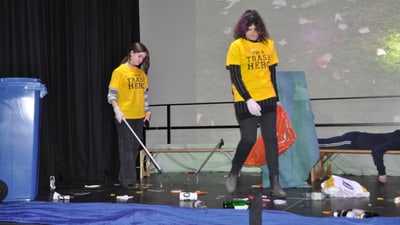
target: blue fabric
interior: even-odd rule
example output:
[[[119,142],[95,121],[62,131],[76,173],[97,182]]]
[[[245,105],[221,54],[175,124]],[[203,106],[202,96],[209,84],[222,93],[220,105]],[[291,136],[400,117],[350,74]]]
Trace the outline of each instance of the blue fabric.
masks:
[[[305,76],[305,73],[301,71],[285,71],[277,73],[277,82],[279,98],[289,118],[296,133],[297,138],[294,144],[284,153],[279,157],[280,183],[282,187],[305,187],[304,182],[308,177],[311,169],[317,161],[319,157],[319,150],[313,114]],[[263,176],[263,187],[269,187],[269,174],[267,166],[262,166]]]
[[[205,209],[183,208],[171,206],[154,205],[127,203],[66,203],[44,202],[20,202],[14,203],[0,204],[0,221],[6,222],[29,223],[52,224],[62,225],[65,224],[89,224],[94,225],[111,224],[125,225],[127,224],[138,225],[142,224],[151,225],[172,225],[176,224],[183,225],[244,225],[249,224],[249,211],[245,210],[223,209]],[[335,224],[348,225],[363,224],[376,225],[380,224],[393,225],[398,225],[400,222],[400,218],[394,217],[377,217],[365,219],[359,219],[327,217],[321,218],[302,216],[282,211],[268,210],[263,210],[262,215],[262,220],[263,224],[276,225],[285,225],[289,224],[304,225],[331,225]]]

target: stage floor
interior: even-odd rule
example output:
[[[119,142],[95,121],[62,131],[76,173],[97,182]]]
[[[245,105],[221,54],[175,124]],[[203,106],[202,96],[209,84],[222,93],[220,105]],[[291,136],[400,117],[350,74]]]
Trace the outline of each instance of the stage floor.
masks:
[[[40,201],[71,202],[97,202],[120,203],[135,203],[165,205],[188,207],[192,207],[189,201],[180,201],[178,191],[193,192],[199,191],[198,200],[201,200],[209,208],[223,208],[223,201],[235,198],[244,198],[254,193],[256,189],[253,187],[262,183],[261,176],[259,173],[243,173],[238,180],[237,190],[231,194],[227,193],[224,183],[226,178],[226,173],[219,173],[202,172],[196,177],[183,173],[164,173],[168,176],[162,176],[158,174],[153,174],[142,181],[139,189],[131,190],[125,190],[117,184],[111,183],[96,183],[74,184],[56,183],[56,192],[62,195],[70,197],[70,200],[53,199],[55,193],[39,193],[36,200]],[[378,213],[379,216],[392,217],[396,217],[400,216],[400,204],[394,204],[394,198],[400,195],[400,177],[388,177],[388,183],[384,185],[377,183],[376,176],[342,176],[358,182],[366,188],[370,193],[370,198],[334,198],[319,200],[306,199],[306,193],[316,192],[320,191],[320,182],[316,182],[308,187],[296,188],[285,188],[287,195],[286,204],[281,204],[277,205],[270,201],[265,201],[264,210],[280,210],[305,216],[318,217],[330,217],[335,210],[355,208],[362,209]],[[263,190],[264,195],[268,195],[268,190]]]

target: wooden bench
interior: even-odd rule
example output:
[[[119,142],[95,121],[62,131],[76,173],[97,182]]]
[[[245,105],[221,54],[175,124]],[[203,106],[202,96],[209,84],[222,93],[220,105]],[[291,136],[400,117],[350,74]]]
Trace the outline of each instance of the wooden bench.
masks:
[[[151,153],[203,153],[207,152],[211,153],[214,149],[212,148],[183,148],[181,149],[149,149],[147,150]],[[140,179],[142,179],[146,176],[150,176],[150,172],[151,160],[146,160],[145,162],[146,152],[142,150],[139,154],[140,168]],[[233,152],[237,149],[233,148],[221,148],[219,149],[215,149],[215,150],[214,154],[216,152]]]
[[[330,176],[332,172],[332,156],[335,154],[371,154],[371,150],[365,149],[320,149],[320,155],[319,159],[312,169],[311,170],[311,182],[313,182],[317,180],[318,179],[328,176]],[[400,150],[389,150],[384,153],[387,154],[400,154]]]

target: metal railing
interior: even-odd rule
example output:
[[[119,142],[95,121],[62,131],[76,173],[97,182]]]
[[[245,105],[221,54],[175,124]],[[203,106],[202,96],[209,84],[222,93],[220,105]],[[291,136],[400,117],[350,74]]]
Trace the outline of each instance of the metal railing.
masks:
[[[145,129],[148,130],[167,130],[167,144],[171,144],[171,134],[172,130],[193,129],[228,129],[239,128],[238,124],[234,125],[224,125],[202,126],[171,126],[171,111],[172,107],[183,106],[213,105],[229,104],[233,104],[233,102],[202,102],[200,103],[185,103],[163,104],[158,104],[150,105],[150,107],[166,107],[166,116],[167,120],[166,122],[166,126],[151,126]],[[370,123],[316,123],[315,126],[318,127],[349,127],[374,126],[400,126],[400,122],[374,122]],[[310,101],[312,102],[316,101],[349,100],[358,100],[381,99],[400,98],[400,95],[389,95],[385,96],[370,96],[348,97],[343,97],[321,98],[311,98]]]

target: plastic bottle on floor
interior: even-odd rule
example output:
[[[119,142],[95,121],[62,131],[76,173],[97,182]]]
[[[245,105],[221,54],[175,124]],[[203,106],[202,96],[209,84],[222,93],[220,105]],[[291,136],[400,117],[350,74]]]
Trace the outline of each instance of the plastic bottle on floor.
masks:
[[[235,209],[246,210],[250,208],[251,203],[249,199],[248,198],[244,198],[242,199],[234,199],[231,201],[224,201],[223,204],[223,208],[230,208]]]
[[[358,218],[358,219],[374,217],[379,216],[378,214],[374,212],[370,212],[365,210],[359,209],[348,209],[346,210],[336,210],[333,214],[334,217],[341,217],[354,218]]]
[[[207,209],[207,207],[203,201],[197,200],[193,202],[193,208]]]

